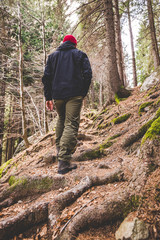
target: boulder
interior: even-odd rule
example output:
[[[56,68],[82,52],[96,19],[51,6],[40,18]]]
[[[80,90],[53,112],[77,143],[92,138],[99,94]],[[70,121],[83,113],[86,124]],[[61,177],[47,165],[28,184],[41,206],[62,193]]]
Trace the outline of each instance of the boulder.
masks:
[[[136,213],[134,212],[135,213],[130,213],[121,224],[119,228],[116,232],[115,234],[116,240],[148,240],[149,238],[149,224],[147,224],[141,220],[136,217]]]
[[[142,85],[140,89],[142,90],[140,91],[146,91],[148,90],[155,85],[160,81],[160,72],[159,74],[160,70],[160,67],[158,67],[155,72],[153,72],[150,76],[146,78]]]

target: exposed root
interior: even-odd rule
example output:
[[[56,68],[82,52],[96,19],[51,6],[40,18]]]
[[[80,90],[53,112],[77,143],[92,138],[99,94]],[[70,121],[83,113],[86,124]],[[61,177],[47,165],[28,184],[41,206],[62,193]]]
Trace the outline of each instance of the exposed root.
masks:
[[[71,239],[69,240],[75,239],[78,234],[79,233],[91,227],[96,227],[101,226],[110,222],[111,221],[119,219],[123,216],[124,210],[129,200],[127,194],[115,200],[115,197],[109,201],[105,201],[103,204],[95,206],[90,206],[86,208],[74,218],[63,233],[56,238],[57,239]]]
[[[8,218],[0,222],[0,240],[4,239],[2,240],[8,239],[12,236],[24,231],[34,225],[38,224],[42,221],[47,221],[49,217],[49,221],[50,225],[53,228],[56,223],[56,221],[64,208],[72,203],[79,197],[87,190],[93,186],[100,185],[122,180],[123,176],[123,174],[120,169],[116,169],[111,173],[104,176],[100,178],[100,177],[93,176],[89,177],[85,177],[78,185],[67,191],[58,195],[53,201],[49,203],[49,207],[47,202],[41,202],[37,207],[37,205],[32,207],[27,210],[24,211],[17,215],[18,216]],[[9,198],[4,201],[9,201]],[[10,202],[13,203],[13,200]],[[49,210],[49,215],[48,213]]]
[[[37,205],[30,208],[18,214],[14,217],[10,217],[0,222],[0,240],[7,240],[11,238],[13,236],[26,230],[39,223],[47,221],[48,217],[48,202],[42,202]]]
[[[4,207],[7,207],[18,201],[18,200],[28,196],[37,194],[42,193],[48,192],[52,190],[55,190],[60,188],[64,188],[65,184],[65,180],[64,176],[58,175],[52,178],[51,178],[47,176],[37,177],[28,177],[28,176],[21,178],[17,178],[13,176],[11,186],[10,186],[2,191],[0,194],[0,209]]]
[[[70,190],[58,195],[49,205],[49,220],[51,232],[53,232],[57,229],[56,228],[57,221],[61,213],[61,212],[65,207],[70,205],[71,204],[87,190],[94,186],[102,185],[105,184],[112,183],[116,181],[121,181],[123,178],[123,174],[121,170],[119,169],[115,169],[114,172],[104,175],[106,176],[100,177],[94,176],[88,177],[88,176],[83,179],[82,180],[79,184]]]

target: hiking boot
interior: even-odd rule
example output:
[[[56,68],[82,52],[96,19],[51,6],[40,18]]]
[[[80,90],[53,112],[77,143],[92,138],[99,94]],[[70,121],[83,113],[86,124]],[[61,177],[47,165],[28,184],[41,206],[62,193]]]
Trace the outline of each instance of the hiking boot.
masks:
[[[77,168],[77,165],[75,164],[71,164],[70,162],[59,160],[58,163],[58,173],[61,174],[65,174],[69,172],[69,171],[73,171],[72,170]]]

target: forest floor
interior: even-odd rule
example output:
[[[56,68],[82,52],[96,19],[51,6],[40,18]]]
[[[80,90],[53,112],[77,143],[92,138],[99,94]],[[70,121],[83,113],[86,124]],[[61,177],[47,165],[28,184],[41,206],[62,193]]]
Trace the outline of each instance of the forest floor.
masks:
[[[132,90],[131,96],[124,100],[106,107],[105,111],[99,111],[82,112],[77,149],[73,156],[73,160],[78,165],[77,169],[70,172],[64,175],[57,174],[57,163],[51,156],[52,153],[56,157],[56,150],[54,142],[55,135],[54,131],[42,138],[25,150],[17,154],[0,173],[1,177],[0,182],[0,239],[28,240],[35,239],[57,239],[61,235],[62,237],[58,239],[72,239],[69,235],[62,235],[68,231],[76,235],[77,240],[88,239],[105,240],[115,240],[115,233],[123,220],[127,216],[129,212],[136,212],[136,215],[145,222],[151,224],[153,235],[148,239],[160,239],[160,164],[155,164],[145,165],[146,161],[141,154],[141,141],[143,136],[137,137],[132,143],[128,143],[133,135],[146,123],[153,118],[156,112],[160,107],[160,84],[146,92],[141,92],[139,87]],[[114,217],[116,210],[105,209],[98,219],[97,216],[102,209],[100,208],[111,202],[115,201],[117,205],[119,199],[123,199],[127,192],[127,198],[133,197],[129,204],[127,204],[120,214]],[[120,123],[116,123],[113,119],[128,114],[128,119]],[[77,226],[77,222],[82,225],[81,220],[89,219],[82,227]],[[151,102],[151,104],[141,108],[141,114],[139,110],[141,104]],[[84,187],[87,178],[91,179],[92,183]],[[107,220],[106,216],[108,210],[108,218]],[[94,223],[94,217],[97,218]],[[117,177],[113,177],[115,173]],[[59,207],[55,208],[59,203]]]

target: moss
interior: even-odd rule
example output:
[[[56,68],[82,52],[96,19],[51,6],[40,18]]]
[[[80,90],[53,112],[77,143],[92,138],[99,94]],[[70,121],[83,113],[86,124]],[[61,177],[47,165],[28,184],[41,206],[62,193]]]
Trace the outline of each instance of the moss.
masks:
[[[7,173],[9,166],[13,160],[14,159],[11,159],[9,160],[3,164],[0,168],[0,178]]]
[[[116,134],[108,138],[108,140],[113,140],[121,136],[121,133],[117,134]]]
[[[159,108],[156,113],[156,118],[160,117],[160,108]]]
[[[153,122],[150,127],[145,134],[142,140],[142,144],[148,139],[153,139],[159,136],[160,136],[160,117],[159,117],[154,121]]]
[[[134,195],[130,197],[132,198],[128,201],[127,206],[126,204],[123,212],[123,216],[124,218],[128,216],[127,215],[131,212],[136,211],[139,206],[141,202],[141,197],[137,195]]]
[[[138,113],[139,113],[140,116],[143,111],[144,113],[144,109],[148,106],[149,106],[153,104],[153,101],[149,102],[147,102],[140,105]]]
[[[112,125],[111,124],[110,122],[108,123],[109,122],[105,122],[107,123],[99,124],[97,128],[100,129],[104,129]]]
[[[115,100],[118,105],[120,103],[120,99],[116,93],[115,96]]]
[[[113,143],[114,142],[112,142],[107,139],[105,142],[100,145],[100,150],[102,150],[110,147]]]
[[[51,188],[53,184],[53,179],[46,177],[44,178],[40,179],[42,180],[37,180],[33,182],[33,188],[34,186],[39,190],[47,189],[51,189]]]
[[[95,116],[95,113],[94,112],[90,112],[84,115],[86,116],[86,117],[90,119]]]
[[[99,114],[102,115],[108,111],[108,108],[105,109]]]
[[[11,186],[16,183],[17,180],[15,176],[11,176],[9,179],[9,185]]]
[[[144,135],[150,127],[154,120],[150,120],[142,126],[138,131],[138,139],[143,137]]]
[[[158,100],[155,104],[155,105],[159,105],[160,103],[160,99],[158,99]]]
[[[125,114],[112,120],[114,124],[119,124],[127,120],[131,115],[130,113],[126,114]]]
[[[115,94],[115,100],[117,104],[121,103],[119,102],[122,101],[126,100],[126,98],[121,98],[117,95],[119,94]]]
[[[95,149],[85,152],[83,156],[81,156],[81,160],[83,161],[84,160],[90,159],[90,160],[102,157],[103,153],[103,150],[99,148],[97,149]]]
[[[52,179],[48,177],[43,178],[39,179],[28,179],[24,177],[20,178],[14,177],[16,176],[11,176],[9,180],[10,190],[11,192],[15,190],[16,187],[19,191],[33,191],[33,192],[42,190],[42,191],[47,189],[51,189],[51,188],[53,184],[53,179]]]

